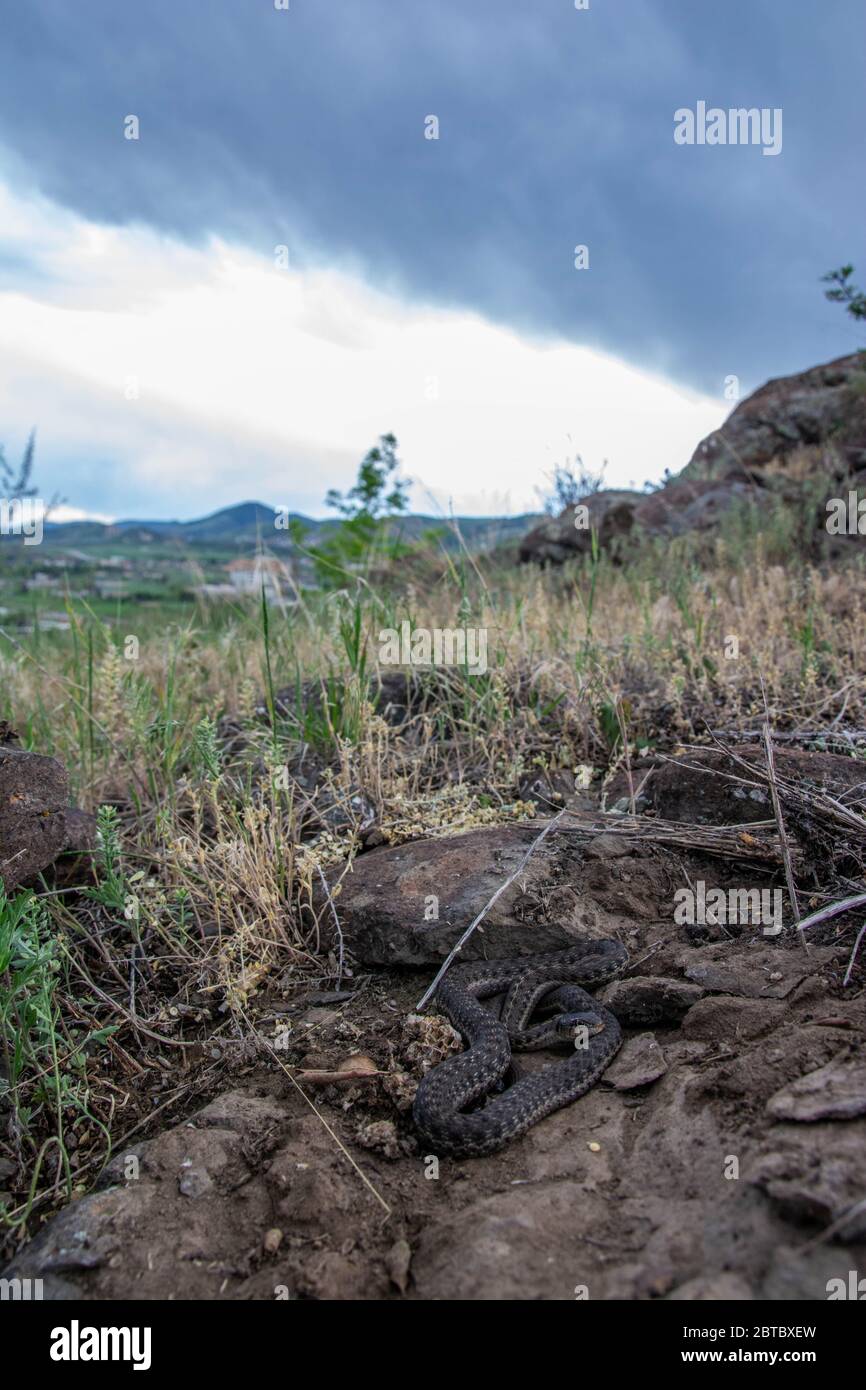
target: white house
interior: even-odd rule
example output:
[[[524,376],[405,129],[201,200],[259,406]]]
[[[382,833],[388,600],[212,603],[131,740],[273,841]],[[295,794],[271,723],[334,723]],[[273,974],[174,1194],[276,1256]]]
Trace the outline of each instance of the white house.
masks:
[[[259,596],[264,588],[265,597],[268,602],[285,602],[292,591],[290,573],[286,565],[275,557],[260,554],[251,559],[240,559],[230,562],[227,568],[230,582],[238,594]]]

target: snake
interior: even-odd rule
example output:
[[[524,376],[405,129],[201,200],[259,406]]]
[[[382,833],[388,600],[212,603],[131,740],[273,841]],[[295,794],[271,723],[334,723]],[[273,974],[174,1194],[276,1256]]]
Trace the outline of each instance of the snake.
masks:
[[[468,1045],[466,1050],[437,1064],[421,1079],[413,1103],[413,1120],[420,1135],[436,1155],[476,1157],[496,1152],[550,1113],[578,1099],[593,1087],[617,1052],[623,1039],[617,1019],[583,987],[600,985],[620,972],[628,962],[628,952],[617,940],[585,939],[562,950],[521,957],[486,960],[453,966],[439,982],[432,1005],[446,1016]],[[512,1050],[529,1051],[566,1043],[571,1055],[507,1084],[513,1073]],[[504,995],[499,1015],[480,1001]],[[540,1011],[548,1016],[533,1022],[533,1015]]]

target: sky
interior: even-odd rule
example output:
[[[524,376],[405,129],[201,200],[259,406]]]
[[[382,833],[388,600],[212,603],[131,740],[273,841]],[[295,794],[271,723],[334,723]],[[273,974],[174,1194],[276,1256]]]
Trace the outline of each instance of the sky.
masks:
[[[547,473],[578,454],[612,486],[642,485],[680,468],[741,397],[765,381],[862,347],[849,318],[822,298],[821,274],[863,256],[866,8],[856,0],[729,0],[723,7],[683,0],[382,0],[0,0],[0,442],[14,463],[35,425],[39,490],[64,496],[71,516],[194,517],[249,498],[320,516],[326,490],[351,486],[359,460],[382,432],[395,432],[414,511],[501,514],[537,509]],[[677,114],[700,106],[762,109],[777,127],[776,143],[679,143]]]

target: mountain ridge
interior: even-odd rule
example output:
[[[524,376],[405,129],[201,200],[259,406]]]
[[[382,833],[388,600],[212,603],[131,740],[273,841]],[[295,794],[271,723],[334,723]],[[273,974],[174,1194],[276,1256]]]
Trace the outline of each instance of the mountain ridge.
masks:
[[[286,531],[274,529],[274,520],[278,509],[255,501],[244,501],[189,521],[124,518],[109,523],[87,520],[56,522],[46,521],[45,538],[65,545],[90,544],[115,539],[147,542],[176,541],[186,544],[216,544],[244,546],[268,536],[277,546],[290,544]],[[462,517],[448,518],[413,513],[387,518],[390,530],[408,540],[417,539],[430,529],[449,528],[453,519],[468,542],[485,543],[518,538],[539,519],[539,513],[525,513],[508,517]],[[312,518],[299,513],[291,513],[305,528],[312,543],[339,525],[339,518]]]

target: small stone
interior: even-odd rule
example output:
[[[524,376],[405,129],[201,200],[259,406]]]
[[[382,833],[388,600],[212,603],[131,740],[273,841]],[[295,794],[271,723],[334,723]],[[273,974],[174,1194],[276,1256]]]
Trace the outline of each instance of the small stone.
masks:
[[[776,1092],[767,1102],[767,1111],[774,1119],[809,1122],[827,1119],[845,1120],[866,1114],[866,1066],[860,1061],[840,1062],[836,1060],[799,1078]]]
[[[703,995],[703,989],[696,984],[685,981],[658,976],[614,980],[600,995],[602,1003],[613,1012],[622,1024],[635,1027],[679,1021],[685,1014]]]
[[[669,1301],[753,1301],[754,1294],[746,1282],[737,1275],[729,1272],[723,1272],[712,1275],[700,1275],[681,1285],[668,1295]]]
[[[209,1193],[214,1187],[213,1181],[206,1169],[198,1167],[191,1167],[180,1176],[178,1187],[181,1194],[192,1199],[197,1199]]]
[[[400,1157],[402,1151],[400,1145],[398,1132],[393,1122],[389,1120],[372,1121],[361,1127],[357,1134],[357,1140],[363,1147],[380,1153],[387,1159],[394,1160]]]
[[[283,1239],[283,1231],[277,1227],[273,1227],[266,1232],[263,1241],[263,1250],[268,1254],[276,1254],[279,1249]]]
[[[652,1033],[644,1033],[627,1041],[614,1061],[604,1074],[604,1079],[620,1091],[627,1091],[650,1085],[666,1073],[667,1066],[662,1049]]]
[[[408,1285],[411,1260],[411,1249],[406,1239],[398,1239],[385,1255],[385,1265],[391,1282],[398,1288],[401,1293],[405,1293]]]

